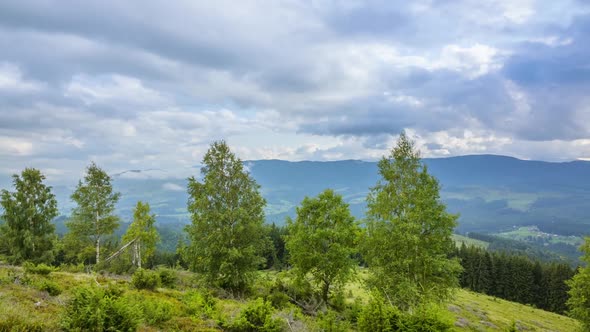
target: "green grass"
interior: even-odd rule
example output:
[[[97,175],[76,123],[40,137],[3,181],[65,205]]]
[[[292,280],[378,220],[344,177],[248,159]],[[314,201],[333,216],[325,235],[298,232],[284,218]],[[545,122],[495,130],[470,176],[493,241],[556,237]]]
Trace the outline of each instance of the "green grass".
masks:
[[[457,191],[445,190],[441,191],[441,196],[446,199],[470,200],[476,197],[482,198],[487,203],[500,200],[506,200],[508,207],[519,211],[526,212],[536,200],[543,197],[550,198],[558,198],[563,196],[563,194],[552,192],[516,192],[504,189],[497,189],[481,187],[467,187]]]
[[[520,241],[529,242],[531,238],[536,239],[541,239],[546,242],[553,244],[562,243],[572,245],[578,247],[583,243],[583,238],[578,236],[568,236],[552,234],[545,233],[540,231],[537,227],[533,226],[525,226],[509,231],[495,234],[501,237],[507,238]]]
[[[489,244],[488,242],[483,241],[471,238],[457,234],[453,234],[453,240],[454,240],[457,247],[461,247],[462,244],[465,244],[467,246],[474,246],[486,249],[488,248]]]
[[[99,285],[115,284],[125,289],[125,297],[133,301],[135,305],[143,303],[168,303],[172,309],[170,317],[158,321],[152,316],[143,318],[138,330],[143,331],[212,331],[221,330],[219,321],[232,322],[252,298],[234,298],[225,296],[213,298],[214,310],[207,306],[208,300],[205,294],[214,290],[204,288],[199,278],[190,272],[182,271],[175,289],[160,288],[155,291],[136,290],[130,287],[130,276],[110,276],[92,275],[80,273],[54,272],[48,276],[28,275],[21,268],[0,266],[0,331],[11,330],[5,326],[16,326],[22,331],[39,330],[59,330],[60,319],[75,287],[86,285]],[[455,319],[455,331],[505,331],[513,322],[524,331],[575,331],[580,327],[576,321],[570,318],[484,295],[458,289],[455,297],[447,307]],[[318,331],[316,317],[303,315],[299,309],[293,305],[289,305],[276,310],[274,316],[284,321],[289,321],[293,330],[300,331]],[[362,284],[367,272],[361,268],[356,279],[346,285],[344,289],[345,303],[357,302],[366,303],[370,296]],[[40,282],[46,279],[56,283],[64,290],[59,296],[52,296],[37,289]],[[257,285],[266,285],[281,274],[270,271],[261,271],[258,275]],[[259,293],[265,289],[253,290]],[[285,324],[285,331],[291,330]]]
[[[448,307],[451,312],[456,316],[456,330],[490,331],[507,330],[514,321],[519,330],[532,331],[576,331],[580,329],[580,325],[577,321],[567,317],[511,302],[481,294],[471,292],[464,290],[457,291],[456,297]]]

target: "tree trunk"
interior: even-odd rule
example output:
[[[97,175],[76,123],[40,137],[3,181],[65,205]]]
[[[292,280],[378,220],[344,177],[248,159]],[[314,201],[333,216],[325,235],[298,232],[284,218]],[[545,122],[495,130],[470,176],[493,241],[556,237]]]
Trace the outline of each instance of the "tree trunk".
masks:
[[[326,281],[324,281],[324,284],[322,288],[322,298],[326,306],[328,306],[329,290],[330,286],[330,282]]]
[[[99,214],[97,210],[96,212],[96,222],[95,226],[96,232],[96,264],[98,265],[100,261],[100,236],[98,232],[99,226]]]
[[[139,239],[137,242],[137,255],[138,267],[141,268],[142,261],[141,258],[141,242]]]

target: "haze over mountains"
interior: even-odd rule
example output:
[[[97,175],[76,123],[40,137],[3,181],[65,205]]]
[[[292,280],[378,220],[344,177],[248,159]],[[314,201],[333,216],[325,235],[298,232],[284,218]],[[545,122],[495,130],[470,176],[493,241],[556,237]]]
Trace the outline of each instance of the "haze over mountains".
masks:
[[[510,157],[490,155],[473,155],[447,158],[424,159],[429,171],[439,179],[442,188],[441,196],[451,212],[460,214],[458,232],[499,232],[509,230],[515,226],[536,225],[543,232],[566,235],[590,234],[590,161],[576,161],[559,163],[521,160]],[[267,199],[267,221],[282,224],[286,217],[295,215],[295,208],[306,195],[313,196],[327,188],[333,188],[344,196],[355,216],[362,218],[364,213],[365,199],[370,187],[374,186],[378,179],[376,162],[349,160],[327,162],[267,160],[245,161],[252,175],[261,186],[262,195]],[[166,180],[153,178],[137,179],[114,177],[114,188],[123,194],[119,206],[119,213],[125,221],[130,219],[132,208],[139,199],[150,203],[161,224],[190,222],[186,210],[186,179]],[[69,213],[72,204],[69,200],[71,188],[53,184],[62,213]]]

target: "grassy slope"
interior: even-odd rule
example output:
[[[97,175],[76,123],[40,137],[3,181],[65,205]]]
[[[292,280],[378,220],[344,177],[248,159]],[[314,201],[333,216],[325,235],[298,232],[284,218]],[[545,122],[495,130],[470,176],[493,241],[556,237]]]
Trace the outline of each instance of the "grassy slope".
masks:
[[[484,249],[488,249],[489,243],[487,242],[471,238],[457,234],[453,234],[452,236],[458,248],[459,247],[464,243],[467,246],[474,246],[479,247]]]
[[[28,281],[26,285],[14,283],[14,276],[23,272],[19,269],[8,267],[0,267],[0,323],[15,319],[27,320],[30,327],[39,324],[46,330],[56,330],[59,326],[59,319],[64,305],[69,299],[71,290],[76,286],[100,282],[102,285],[112,281],[125,286],[129,278],[114,278],[95,277],[85,274],[58,272],[53,273],[47,278],[58,284],[65,291],[57,296],[51,296],[37,289],[37,285],[46,277],[32,276],[33,281]],[[505,330],[514,322],[522,329],[529,331],[575,331],[579,325],[573,319],[522,305],[463,290],[458,290],[456,297],[448,307],[456,318],[456,331],[470,330],[481,331]],[[155,297],[162,301],[177,302],[176,317],[162,325],[154,326],[145,323],[140,326],[140,331],[173,330],[189,329],[194,330],[214,330],[215,321],[202,316],[188,315],[185,307],[188,305],[185,301],[187,290],[178,290],[160,289],[155,293],[129,290],[143,297]],[[242,300],[218,300],[218,309],[223,316],[230,318],[237,316],[244,304]],[[346,293],[350,296],[347,300],[352,301],[356,298],[367,299],[367,294],[358,282],[348,285]],[[300,326],[294,330],[305,331],[316,331],[314,321],[308,317],[295,318],[292,328]],[[284,310],[276,314],[284,319],[293,315],[292,310]],[[184,280],[192,280],[193,276],[183,271]],[[272,279],[273,273],[269,274],[261,272]]]
[[[514,321],[519,330],[534,331],[575,331],[580,328],[578,322],[568,317],[563,316],[516,303],[464,290],[460,290],[457,294],[456,299],[449,305],[449,309],[457,317],[456,326],[457,331],[469,330],[482,331],[488,331],[507,330]]]

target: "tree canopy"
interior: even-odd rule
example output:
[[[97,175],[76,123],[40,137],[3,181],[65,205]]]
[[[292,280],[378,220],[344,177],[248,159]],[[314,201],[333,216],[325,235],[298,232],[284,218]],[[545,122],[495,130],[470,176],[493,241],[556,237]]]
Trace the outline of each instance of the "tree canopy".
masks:
[[[566,301],[569,308],[569,315],[581,321],[586,331],[590,331],[590,237],[586,237],[581,249],[583,253],[582,260],[587,264],[585,267],[581,267],[576,275],[567,283],[570,288],[569,292],[569,299]]]
[[[101,244],[105,236],[112,234],[119,225],[119,217],[114,214],[116,204],[120,197],[120,193],[114,192],[110,176],[93,162],[87,168],[83,181],[80,180],[71,198],[77,205],[73,210],[70,220],[66,224],[70,231],[68,240],[77,245],[82,252],[87,252],[90,250],[84,248],[94,247],[95,259],[96,264],[100,263]]]
[[[351,256],[355,251],[356,240],[358,235],[358,227],[354,218],[351,214],[348,206],[340,195],[331,190],[326,190],[313,198],[306,197],[297,209],[297,216],[295,220],[288,220],[289,233],[286,237],[286,247],[290,254],[290,262],[302,279],[309,273],[315,282],[321,286],[321,298],[327,304],[332,286],[344,284],[353,273],[357,263]]]
[[[212,144],[204,157],[201,172],[202,182],[193,177],[189,178],[188,189],[189,196],[188,209],[192,217],[192,224],[186,228],[191,242],[187,252],[191,268],[204,274],[208,279],[222,287],[235,290],[243,290],[249,284],[251,275],[264,261],[262,254],[266,242],[263,226],[265,201],[259,193],[259,186],[244,169],[242,161],[231,152],[229,147],[223,140]]]
[[[159,235],[154,225],[156,220],[154,214],[150,214],[150,208],[149,204],[138,201],[134,211],[134,218],[122,239],[124,244],[134,240],[132,247],[132,260],[133,264],[140,268],[155,252],[157,243],[159,240]]]
[[[1,217],[5,223],[2,228],[3,241],[7,242],[10,258],[14,262],[28,261],[50,263],[53,259],[53,246],[55,239],[54,231],[55,227],[51,222],[58,215],[57,202],[51,188],[43,183],[45,177],[39,170],[32,168],[27,168],[18,175],[13,175],[13,183],[15,191],[2,190],[0,203],[3,209]]]
[[[424,302],[440,301],[448,298],[452,289],[458,286],[458,275],[461,270],[460,264],[454,259],[448,258],[455,246],[451,236],[456,223],[457,216],[448,213],[439,196],[440,187],[438,181],[429,173],[413,143],[403,132],[389,156],[382,158],[378,164],[381,180],[371,189],[367,198],[366,231],[363,248],[363,257],[367,262],[371,272],[370,284],[380,290],[391,303],[403,309],[410,310]]]

